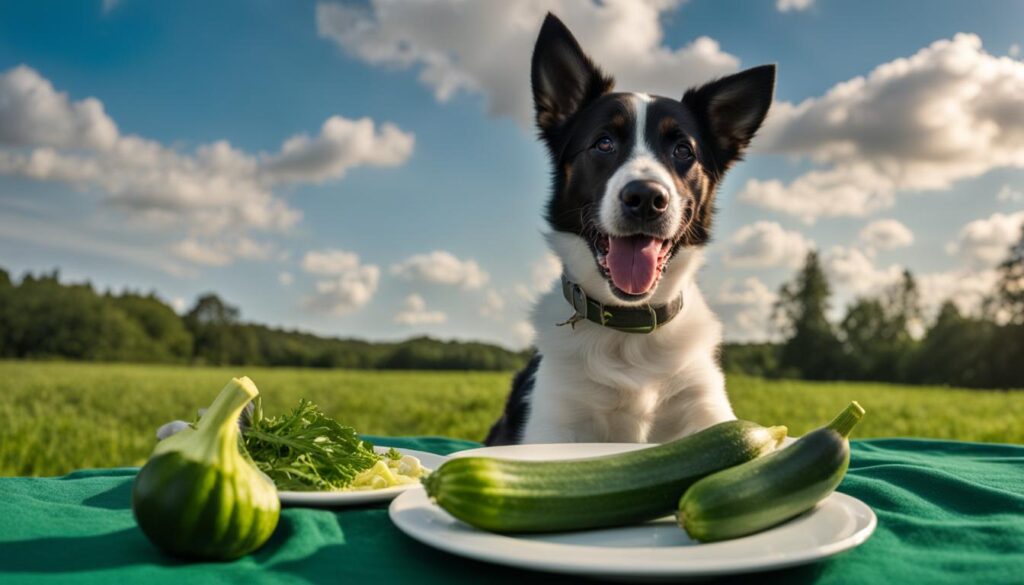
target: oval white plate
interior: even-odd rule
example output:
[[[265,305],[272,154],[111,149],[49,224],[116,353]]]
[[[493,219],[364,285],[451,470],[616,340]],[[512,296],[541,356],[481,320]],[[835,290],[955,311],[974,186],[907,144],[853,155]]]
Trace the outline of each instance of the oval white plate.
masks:
[[[300,506],[316,506],[331,507],[357,505],[391,500],[412,488],[418,488],[422,484],[415,483],[375,490],[337,491],[278,491],[280,500],[283,505]],[[445,461],[447,457],[416,450],[396,448],[399,453],[415,457],[420,460],[422,466],[430,470],[435,469]],[[390,447],[375,446],[375,451],[382,454],[386,453]]]
[[[694,578],[776,569],[803,564],[828,557],[863,543],[874,530],[877,520],[870,508],[855,498],[835,492],[812,510],[770,530],[743,538],[708,544],[693,542],[670,516],[647,523],[619,528],[539,535],[505,536],[476,529],[455,519],[428,499],[424,490],[413,490],[395,499],[389,509],[390,517],[399,529],[418,541],[441,550],[478,560],[523,568],[611,579],[653,581]],[[481,455],[514,459],[543,460],[591,457],[643,448],[649,445],[580,443],[573,444],[521,445],[475,449],[450,455],[456,457]]]

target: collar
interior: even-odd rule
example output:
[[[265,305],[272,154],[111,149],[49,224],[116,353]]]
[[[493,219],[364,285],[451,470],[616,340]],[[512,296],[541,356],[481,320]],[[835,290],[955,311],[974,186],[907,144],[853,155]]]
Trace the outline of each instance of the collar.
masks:
[[[576,322],[586,319],[602,326],[629,333],[651,333],[675,317],[683,307],[683,297],[682,292],[668,304],[656,306],[648,305],[632,307],[613,305],[606,305],[588,297],[579,285],[569,280],[563,272],[561,278],[563,295],[576,312],[569,320],[558,324],[574,326]]]

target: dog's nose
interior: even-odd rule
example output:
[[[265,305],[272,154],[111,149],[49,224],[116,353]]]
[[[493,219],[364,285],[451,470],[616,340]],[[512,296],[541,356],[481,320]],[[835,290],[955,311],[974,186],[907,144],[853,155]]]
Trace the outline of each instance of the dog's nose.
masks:
[[[669,205],[669,195],[667,189],[656,181],[644,180],[629,181],[624,187],[619,194],[624,213],[629,217],[642,220],[646,220],[656,218],[666,211]]]

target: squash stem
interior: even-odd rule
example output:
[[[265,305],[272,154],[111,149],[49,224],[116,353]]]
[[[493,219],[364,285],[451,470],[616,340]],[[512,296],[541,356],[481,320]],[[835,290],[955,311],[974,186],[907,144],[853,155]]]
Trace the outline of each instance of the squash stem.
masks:
[[[204,413],[196,425],[197,445],[205,445],[204,459],[211,461],[215,459],[226,461],[233,452],[237,452],[239,431],[237,421],[243,409],[258,393],[256,386],[247,376],[232,379],[219,393],[212,404]]]
[[[866,412],[856,401],[853,401],[831,422],[827,426],[827,428],[834,430],[844,437],[848,437],[852,430],[858,423]]]

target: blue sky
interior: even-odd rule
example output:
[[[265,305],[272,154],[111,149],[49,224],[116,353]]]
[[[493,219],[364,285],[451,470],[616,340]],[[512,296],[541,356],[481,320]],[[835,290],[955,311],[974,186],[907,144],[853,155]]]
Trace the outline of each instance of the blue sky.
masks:
[[[0,11],[0,262],[14,274],[59,268],[65,280],[89,280],[101,288],[153,290],[182,306],[211,289],[241,308],[244,318],[333,335],[391,339],[417,334],[490,340],[517,347],[529,341],[524,321],[529,301],[558,270],[546,256],[539,213],[547,194],[547,162],[527,123],[529,45],[544,11],[519,3],[474,3],[190,2],[8,2]],[[905,266],[920,276],[930,305],[951,295],[969,310],[992,277],[991,268],[1024,219],[1024,63],[1020,62],[1024,3],[796,1],[794,10],[766,1],[613,2],[549,1],[595,58],[620,78],[620,89],[676,94],[708,78],[766,62],[779,64],[776,107],[753,153],[726,178],[701,285],[734,340],[763,338],[772,296],[809,246],[821,250],[837,290],[837,308],[857,294],[876,294]]]

